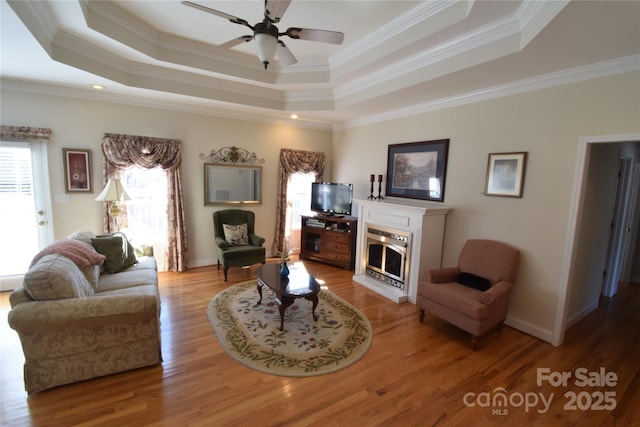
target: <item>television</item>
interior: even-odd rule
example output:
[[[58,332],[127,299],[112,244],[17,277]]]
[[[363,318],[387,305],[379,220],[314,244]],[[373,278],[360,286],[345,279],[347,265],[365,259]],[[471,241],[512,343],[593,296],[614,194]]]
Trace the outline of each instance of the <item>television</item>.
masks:
[[[331,216],[344,215],[351,215],[352,205],[352,194],[353,188],[352,184],[320,182],[313,182],[311,192],[311,210],[315,212]]]

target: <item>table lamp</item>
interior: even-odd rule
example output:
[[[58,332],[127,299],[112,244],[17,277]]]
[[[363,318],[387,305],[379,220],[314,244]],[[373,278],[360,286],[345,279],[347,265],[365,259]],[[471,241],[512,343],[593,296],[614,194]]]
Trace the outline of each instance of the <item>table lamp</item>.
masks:
[[[118,203],[131,199],[120,182],[116,177],[112,179],[109,179],[106,185],[100,194],[96,197],[95,201],[106,202],[112,202],[111,206],[109,209],[109,213],[114,220],[116,230],[118,230],[118,224],[117,219],[121,211]]]

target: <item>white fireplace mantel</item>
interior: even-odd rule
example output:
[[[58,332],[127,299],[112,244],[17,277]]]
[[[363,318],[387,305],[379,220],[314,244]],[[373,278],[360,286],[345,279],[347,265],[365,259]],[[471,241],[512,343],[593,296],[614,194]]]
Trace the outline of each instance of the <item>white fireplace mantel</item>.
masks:
[[[452,208],[440,204],[399,200],[374,200],[354,199],[353,202],[356,206],[358,218],[358,230],[356,246],[356,257],[354,281],[398,303],[402,303],[408,301],[415,304],[417,299],[417,288],[418,282],[425,270],[441,267],[443,241],[446,215]],[[366,267],[367,229],[369,225],[378,226],[410,233],[412,237],[410,254],[408,258],[409,266],[408,274],[405,278],[405,286],[404,290],[392,287],[366,275],[365,271]]]

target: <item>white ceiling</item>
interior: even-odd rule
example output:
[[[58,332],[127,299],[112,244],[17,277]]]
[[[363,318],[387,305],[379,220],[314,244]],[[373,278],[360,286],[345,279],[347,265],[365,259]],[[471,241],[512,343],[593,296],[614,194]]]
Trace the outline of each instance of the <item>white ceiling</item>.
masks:
[[[535,0],[323,1],[293,0],[278,26],[281,32],[292,26],[344,32],[344,44],[336,45],[280,37],[298,59],[297,65],[281,66],[277,60],[265,71],[256,56],[254,41],[228,49],[217,48],[224,42],[252,32],[248,28],[170,0],[154,1],[1,1],[0,77],[5,88],[132,103],[208,113],[286,122],[293,111],[300,116],[299,124],[323,127],[338,127],[409,114],[491,96],[599,76],[640,69],[640,1]],[[262,20],[263,0],[227,1],[195,0],[195,2],[244,19],[254,24]],[[89,87],[96,82],[106,88],[99,93]]]

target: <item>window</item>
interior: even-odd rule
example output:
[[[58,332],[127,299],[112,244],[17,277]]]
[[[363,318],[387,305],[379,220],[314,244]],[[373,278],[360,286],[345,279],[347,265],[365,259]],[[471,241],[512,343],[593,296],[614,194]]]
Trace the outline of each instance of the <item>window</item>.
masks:
[[[31,156],[30,149],[25,143],[25,146],[4,147],[0,147],[0,192],[3,198],[4,202],[6,197],[23,197],[32,198]]]
[[[154,247],[154,254],[158,263],[159,270],[164,271],[164,250],[168,236],[167,217],[167,183],[165,171],[160,168],[146,169],[133,166],[121,172],[121,181],[131,199],[126,202],[128,227],[124,231],[131,240],[134,246],[149,245]]]
[[[287,190],[287,210],[285,230],[285,239],[289,240],[293,246],[293,252],[298,253],[299,249],[301,222],[301,215],[308,214],[311,200],[311,183],[315,181],[316,175],[313,171],[312,173],[297,173],[290,175]]]

